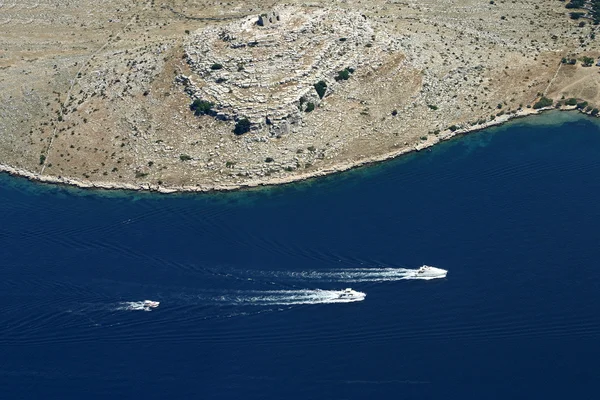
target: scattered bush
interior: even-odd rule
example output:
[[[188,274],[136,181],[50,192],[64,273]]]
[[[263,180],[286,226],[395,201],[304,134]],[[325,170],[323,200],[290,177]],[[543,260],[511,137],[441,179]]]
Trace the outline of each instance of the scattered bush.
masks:
[[[594,58],[585,56],[580,60],[583,62],[583,66],[586,67],[592,66],[594,62]]]
[[[583,16],[585,14],[581,12],[570,12],[569,14],[571,19],[576,20],[577,20]]]
[[[538,109],[551,106],[553,104],[553,100],[545,97],[542,97],[539,101],[534,104],[533,107],[534,109]]]
[[[312,112],[315,108],[315,107],[314,103],[310,102],[308,103],[307,104],[307,108],[306,106],[305,112]]]
[[[434,110],[438,110],[438,107],[435,105],[433,105],[429,104],[428,106],[430,109],[436,111]]]
[[[180,160],[183,161],[187,161],[192,160],[192,156],[191,158],[190,156],[185,154],[181,154],[180,156]]]
[[[240,135],[246,133],[250,130],[251,124],[251,123],[247,118],[243,118],[237,121],[233,132],[237,135]]]
[[[223,65],[218,63],[214,63],[213,65],[212,63],[211,69],[214,70],[219,70],[223,68]]]
[[[338,71],[338,75],[335,78],[336,81],[347,80],[349,79],[351,73],[352,74],[354,71],[354,69],[350,68],[345,68],[344,70]]]
[[[599,109],[598,108],[594,108],[591,112],[592,117],[593,116],[597,116],[599,112]]]
[[[190,105],[190,110],[192,110],[196,116],[208,114],[210,114],[214,105],[214,103],[208,101],[197,99]]]
[[[40,154],[39,163],[41,165],[43,165],[46,159],[46,157],[43,153],[41,156]]]
[[[577,103],[577,108],[581,110],[586,108],[588,106],[588,102],[586,101],[582,101],[584,102]]]
[[[274,161],[275,160],[271,157],[267,157],[265,160],[266,163],[270,163]]]
[[[453,125],[448,128],[448,129],[453,132],[457,130],[458,128],[458,126],[454,125]]]
[[[576,105],[577,104],[577,100],[574,98],[570,98],[565,101],[565,105],[572,106]]]
[[[318,81],[314,86],[315,89],[317,93],[321,99],[323,98],[326,92],[327,86],[326,82],[322,81]]]
[[[578,8],[582,8],[585,0],[571,0],[565,7],[568,9]]]

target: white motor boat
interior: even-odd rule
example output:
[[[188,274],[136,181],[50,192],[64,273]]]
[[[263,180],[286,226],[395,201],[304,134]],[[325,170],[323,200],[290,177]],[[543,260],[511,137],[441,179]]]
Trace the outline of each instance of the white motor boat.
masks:
[[[445,278],[448,271],[443,269],[438,268],[426,265],[423,265],[417,270],[412,274],[411,278],[416,279],[430,280],[431,279]]]
[[[361,301],[365,299],[366,295],[366,293],[356,291],[350,288],[346,288],[338,293],[338,296],[336,300],[339,300],[340,302],[344,302]]]
[[[144,300],[143,305],[144,307],[151,308],[157,308],[160,304],[160,302],[156,301],[148,300]]]

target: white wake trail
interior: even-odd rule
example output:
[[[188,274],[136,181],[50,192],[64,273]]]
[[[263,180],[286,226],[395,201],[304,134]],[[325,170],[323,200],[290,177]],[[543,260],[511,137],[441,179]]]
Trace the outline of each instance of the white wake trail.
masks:
[[[344,282],[348,283],[357,282],[378,282],[408,280],[428,280],[445,278],[447,274],[446,270],[433,267],[429,267],[425,270],[419,269],[393,268],[349,268],[324,271],[308,271],[294,272],[290,271],[270,272],[270,276],[281,278],[290,278],[296,280],[313,280],[329,282]]]
[[[219,302],[234,305],[255,305],[259,306],[272,305],[289,305],[312,304],[347,303],[365,300],[366,294],[361,292],[354,292],[357,294],[350,297],[343,297],[343,291],[337,290],[301,289],[299,290],[256,291],[248,292],[241,292],[234,295],[225,295],[214,299]]]

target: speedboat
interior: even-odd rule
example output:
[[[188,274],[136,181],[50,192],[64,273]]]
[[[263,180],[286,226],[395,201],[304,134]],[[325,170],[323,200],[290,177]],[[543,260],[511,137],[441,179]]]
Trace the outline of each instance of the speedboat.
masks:
[[[151,308],[157,308],[160,304],[160,302],[156,301],[148,300],[144,300],[143,305],[144,307]]]
[[[356,291],[350,288],[347,288],[342,291],[338,293],[338,295],[337,299],[339,300],[350,301],[358,301],[362,300],[366,297],[366,293]]]
[[[443,269],[438,268],[426,265],[424,265],[417,269],[411,277],[411,278],[416,279],[422,279],[427,280],[441,278],[445,278],[448,271]]]

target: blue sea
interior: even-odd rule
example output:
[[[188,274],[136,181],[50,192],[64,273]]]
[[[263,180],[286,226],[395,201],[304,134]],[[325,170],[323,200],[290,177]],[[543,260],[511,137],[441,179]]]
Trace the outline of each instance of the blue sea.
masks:
[[[600,124],[573,113],[552,113],[517,121],[446,142],[431,149],[391,161],[316,180],[279,187],[231,193],[170,195],[86,190],[40,184],[0,174],[0,399],[441,399],[593,399],[600,395]],[[402,269],[416,269],[424,263],[448,270],[447,278],[426,281],[406,279]],[[330,292],[348,287],[367,293],[364,302],[330,303]],[[135,304],[146,299],[160,301],[160,306],[147,313]]]

